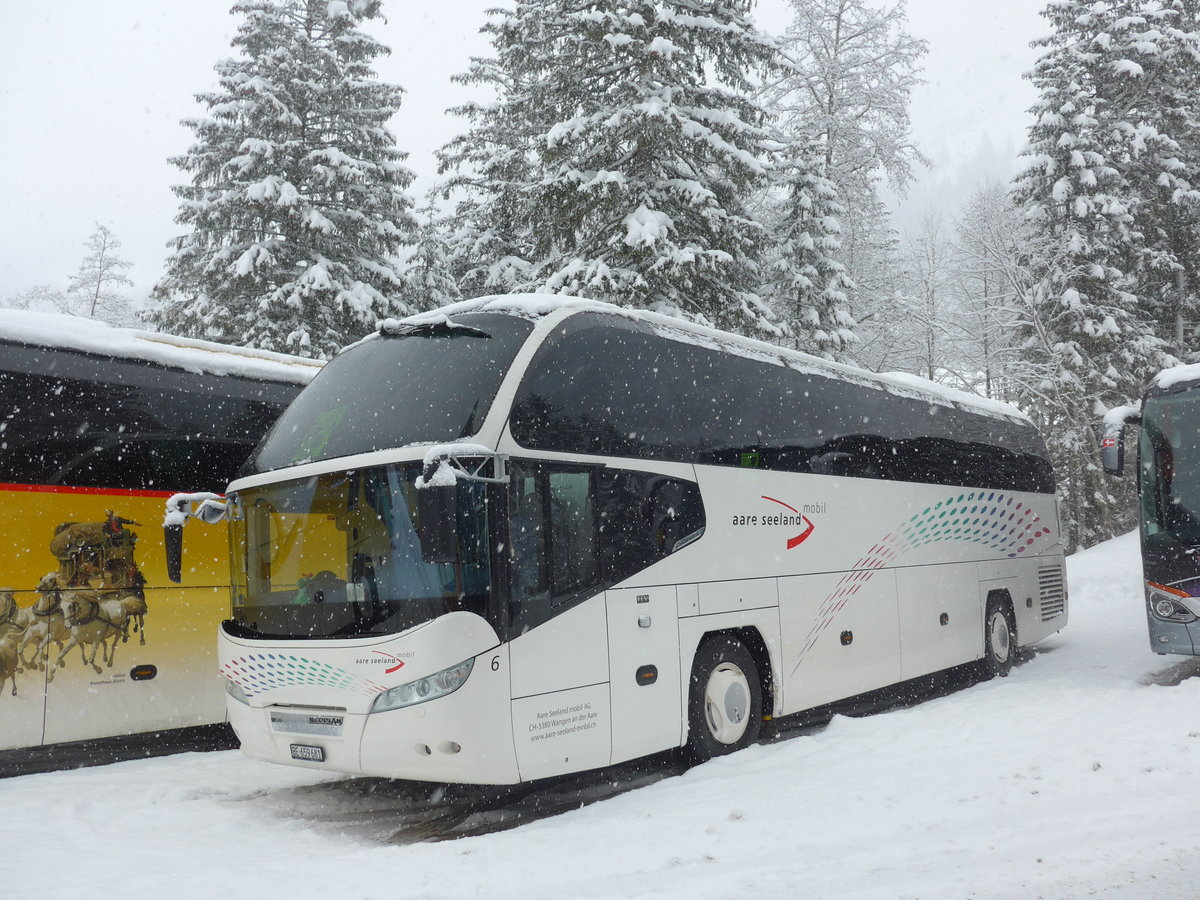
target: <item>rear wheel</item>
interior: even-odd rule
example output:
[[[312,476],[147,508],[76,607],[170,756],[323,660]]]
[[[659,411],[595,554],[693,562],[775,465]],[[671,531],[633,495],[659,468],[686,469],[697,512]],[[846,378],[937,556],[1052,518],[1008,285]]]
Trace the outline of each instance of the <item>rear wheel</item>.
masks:
[[[745,646],[733,637],[723,635],[708,640],[698,649],[693,666],[689,696],[689,727],[687,752],[698,763],[748,746],[758,739],[762,722],[762,689],[754,659]]]
[[[985,656],[984,663],[987,674],[991,677],[1006,677],[1011,670],[1016,652],[1016,625],[1011,606],[1006,599],[989,599],[986,609],[984,627]]]

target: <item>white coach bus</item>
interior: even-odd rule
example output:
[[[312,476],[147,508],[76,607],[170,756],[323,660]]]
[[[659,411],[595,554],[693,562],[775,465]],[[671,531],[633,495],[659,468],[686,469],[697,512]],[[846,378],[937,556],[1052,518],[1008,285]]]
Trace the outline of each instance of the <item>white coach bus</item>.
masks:
[[[975,660],[1005,675],[1018,648],[1049,636],[1068,621],[1052,467],[1033,426],[1015,410],[903,376],[882,377],[657,315],[592,302],[533,297],[483,298],[397,322],[337,355],[281,417],[226,494],[234,579],[232,616],[218,632],[230,721],[249,756],[285,763],[395,778],[468,783],[512,783],[601,767],[679,746],[701,760],[754,743],[762,722]],[[195,512],[210,521],[221,509],[211,502]]]

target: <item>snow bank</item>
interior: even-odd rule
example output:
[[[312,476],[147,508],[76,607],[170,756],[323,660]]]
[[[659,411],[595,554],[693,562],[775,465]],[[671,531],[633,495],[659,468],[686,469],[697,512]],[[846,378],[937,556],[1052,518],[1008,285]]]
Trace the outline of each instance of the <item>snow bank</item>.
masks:
[[[951,900],[1027,897],[1193,900],[1200,884],[1200,831],[1192,788],[1200,779],[1199,660],[1155,656],[1148,651],[1135,536],[1130,535],[1070,558],[1071,625],[1007,678],[979,684],[905,708],[863,718],[835,718],[828,726],[726,757],[618,796],[582,805],[610,792],[611,773],[598,773],[578,791],[580,808],[504,832],[440,843],[389,844],[397,809],[418,822],[445,802],[445,791],[372,779],[354,779],[254,762],[235,752],[186,755],[0,781],[6,840],[5,887],[13,896],[57,898],[92,892],[96,885],[119,885],[122,894],[190,898],[331,897],[468,898],[683,898],[776,897]],[[480,790],[480,818],[500,824],[510,815]]]

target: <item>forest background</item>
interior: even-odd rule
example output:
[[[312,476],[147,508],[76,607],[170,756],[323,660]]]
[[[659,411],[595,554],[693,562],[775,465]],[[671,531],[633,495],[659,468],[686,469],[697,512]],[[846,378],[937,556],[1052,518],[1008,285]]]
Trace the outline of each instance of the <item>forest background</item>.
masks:
[[[1192,358],[1200,141],[1194,88],[1200,71],[1200,21],[1194,0],[1049,3],[1034,18],[970,19],[969,3],[934,25],[957,78],[942,64],[934,93],[944,122],[972,123],[928,149],[915,140],[912,113],[931,51],[901,2],[698,0],[520,0],[486,16],[478,3],[383,9],[377,0],[259,0],[238,3],[220,27],[229,49],[198,69],[177,56],[196,103],[189,108],[131,54],[142,28],[162,36],[185,22],[152,11],[83,71],[69,63],[71,41],[93,43],[85,18],[58,8],[9,32],[2,119],[27,126],[11,130],[0,295],[7,306],[50,309],[311,356],[327,356],[374,325],[374,320],[486,293],[548,291],[658,310],[878,370],[903,370],[1018,406],[1034,419],[1055,456],[1067,548],[1087,546],[1132,526],[1131,498],[1102,477],[1095,460],[1096,423],[1107,408],[1132,400],[1154,370]],[[160,175],[106,162],[113,146],[160,146],[173,169],[175,224],[153,223],[164,250],[160,272],[139,244],[137,265],[124,258],[117,228]],[[389,80],[387,35],[418,42],[436,16],[460,37],[401,48],[427,65],[406,93]],[[1031,31],[1013,46],[1011,91],[1001,87],[979,52],[1023,23]],[[117,94],[146,99],[144,128],[109,131]],[[93,225],[67,219],[64,184],[108,199],[88,205]],[[1023,152],[1003,120],[1011,94],[1028,98]],[[435,128],[400,128],[407,103],[428,111],[453,106]],[[60,262],[67,235],[87,242],[74,272]],[[164,109],[185,120],[183,133],[159,128]],[[932,149],[956,165],[930,179]],[[114,102],[71,103],[100,87]],[[49,232],[56,251],[28,244]],[[439,74],[448,59],[459,63],[448,83]],[[65,39],[50,50],[46,31]]]

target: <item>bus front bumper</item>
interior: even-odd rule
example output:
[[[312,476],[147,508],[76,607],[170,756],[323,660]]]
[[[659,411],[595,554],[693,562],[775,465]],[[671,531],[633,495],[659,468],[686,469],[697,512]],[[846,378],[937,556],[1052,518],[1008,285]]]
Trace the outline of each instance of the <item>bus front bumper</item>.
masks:
[[[230,698],[227,703],[230,721],[246,754],[261,760],[351,774],[436,782],[489,784],[512,784],[520,781],[512,734],[510,701],[506,679],[478,677],[489,669],[479,665],[461,688],[448,696],[400,709],[363,714],[322,707],[307,707],[289,704],[255,706]]]
[[[1200,621],[1188,624],[1163,621],[1150,614],[1148,618],[1149,626],[1149,640],[1151,649],[1158,654],[1200,655],[1196,648],[1200,638]]]

